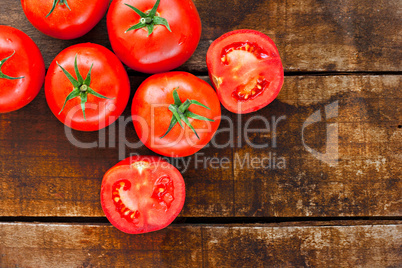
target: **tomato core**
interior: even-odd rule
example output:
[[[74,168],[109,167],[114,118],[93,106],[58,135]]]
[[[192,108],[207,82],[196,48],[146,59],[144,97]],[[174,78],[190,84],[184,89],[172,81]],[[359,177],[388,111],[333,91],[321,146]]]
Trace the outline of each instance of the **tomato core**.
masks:
[[[241,50],[246,51],[253,54],[257,59],[263,59],[268,58],[268,52],[262,48],[256,43],[248,42],[235,42],[223,48],[221,54],[221,62],[226,65],[227,65],[229,64],[229,60],[227,56],[230,53],[236,50]]]

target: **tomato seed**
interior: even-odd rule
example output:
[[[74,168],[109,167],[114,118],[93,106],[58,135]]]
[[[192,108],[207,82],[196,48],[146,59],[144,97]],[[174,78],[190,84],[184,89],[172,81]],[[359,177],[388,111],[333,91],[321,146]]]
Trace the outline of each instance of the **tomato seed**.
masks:
[[[247,101],[247,100],[256,98],[258,96],[269,86],[270,82],[268,81],[263,77],[259,76],[254,87],[250,89],[250,85],[248,88],[247,85],[242,85],[238,86],[236,90],[232,93],[232,97],[233,97],[238,101]]]
[[[131,187],[131,183],[127,180],[123,180],[125,181],[121,181],[115,182],[112,188],[113,189],[112,194],[112,199],[114,202],[115,207],[117,212],[119,213],[121,217],[134,224],[138,224],[140,221],[137,219],[140,215],[139,211],[133,211],[126,207],[123,203],[120,196],[120,191],[122,190],[126,191],[130,189]]]

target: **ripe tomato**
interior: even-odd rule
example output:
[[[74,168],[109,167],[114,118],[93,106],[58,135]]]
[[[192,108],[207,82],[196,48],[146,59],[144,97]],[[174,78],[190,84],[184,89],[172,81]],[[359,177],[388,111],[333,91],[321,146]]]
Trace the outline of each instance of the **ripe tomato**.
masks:
[[[171,72],[169,73],[157,74],[150,77],[143,82],[137,90],[133,99],[132,108],[132,114],[135,129],[141,141],[150,149],[159,154],[174,157],[179,157],[191,155],[195,153],[205,146],[212,138],[219,126],[221,114],[220,104],[215,92],[209,84],[193,75],[185,72]]]
[[[156,73],[165,72],[178,67],[188,60],[194,52],[199,42],[201,34],[201,21],[194,3],[190,0],[116,0],[112,2],[107,15],[107,25],[110,41],[113,49],[116,54],[126,65],[135,70],[146,73]]]
[[[162,229],[169,225],[177,216],[180,212],[184,204],[185,198],[185,184],[182,176],[176,168],[160,158],[151,156],[138,156],[125,159],[107,171],[103,178],[101,190],[101,204],[104,212],[109,221],[117,228],[124,232],[132,234],[145,233]]]
[[[232,112],[242,114],[249,113],[261,109],[273,101],[276,97],[281,89],[284,78],[284,74],[281,60],[277,49],[273,41],[267,36],[260,32],[252,30],[237,30],[225,34],[213,42],[207,52],[207,64],[210,78],[213,83],[219,98],[224,107]]]
[[[12,27],[0,25],[0,113],[10,112],[22,108],[33,100],[37,95],[43,84],[45,73],[45,67],[43,58],[39,49],[29,36],[19,30]]]
[[[87,33],[99,22],[106,12],[110,0],[88,0],[84,1],[72,0],[21,0],[22,7],[26,16],[33,26],[43,33],[52,37],[66,40],[80,37]]]
[[[109,50],[102,46],[96,44],[86,43],[72,46],[67,48],[57,55],[51,64],[48,70],[45,81],[45,90],[47,103],[52,111],[58,119],[66,125],[76,130],[89,131],[93,131],[106,127],[115,121],[121,114],[127,105],[130,93],[130,84],[129,79],[124,67],[117,57]]]

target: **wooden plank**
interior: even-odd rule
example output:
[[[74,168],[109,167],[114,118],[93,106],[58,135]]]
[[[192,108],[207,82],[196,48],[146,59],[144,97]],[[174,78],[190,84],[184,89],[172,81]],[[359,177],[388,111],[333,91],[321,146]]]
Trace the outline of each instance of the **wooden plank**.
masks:
[[[130,121],[131,107],[131,101],[119,121],[102,132],[87,132],[72,131],[57,120],[47,106],[43,90],[38,97],[28,106],[17,112],[0,115],[0,175],[0,216],[70,216],[89,217],[104,216],[100,203],[100,186],[104,173],[119,161],[133,154],[146,155],[156,155],[140,142]],[[208,167],[204,168],[203,164],[196,161],[196,156],[168,160],[185,174],[186,192],[186,203],[180,216],[201,215],[218,215],[222,217],[234,215],[233,207],[233,180],[231,163],[227,164],[227,169],[215,169]],[[218,151],[210,146],[201,150],[200,155],[206,158],[232,158],[232,149],[228,148]],[[131,83],[134,89],[138,87],[145,77],[131,77]],[[215,140],[218,144],[228,140],[228,133],[217,134]],[[76,142],[87,143],[96,142],[96,148],[85,148]],[[228,120],[222,122],[221,127],[227,128]],[[229,112],[224,111],[225,116],[230,117]]]
[[[401,245],[402,224],[373,225],[369,224],[352,226],[291,226],[287,227],[264,225],[228,226],[202,225],[173,225],[161,231],[140,235],[127,235],[108,225],[74,224],[10,223],[0,223],[0,267],[7,267],[137,267],[398,267],[402,265]]]
[[[224,118],[214,142],[193,157],[169,160],[182,171],[186,184],[187,193],[185,205],[180,217],[241,217],[350,216],[400,216],[402,212],[400,191],[401,185],[400,151],[402,138],[400,101],[400,76],[347,76],[303,76],[287,77],[282,91],[277,100],[258,113],[238,117],[223,109]],[[123,141],[125,136],[131,144],[139,141],[131,124],[118,123],[104,132],[85,133],[74,131],[73,135],[82,142],[102,141],[102,135],[109,137],[112,133],[119,138],[111,147],[109,141],[116,140],[107,138],[105,144],[92,149],[78,148],[68,140],[63,126],[48,109],[43,92],[31,104],[16,113],[0,114],[0,216],[60,216],[97,217],[104,216],[99,203],[99,189],[104,172],[117,162],[133,153],[147,155],[153,153],[142,145],[134,150]],[[338,123],[339,137],[339,163],[334,168],[317,159],[303,147],[301,132],[303,124],[310,115],[321,109],[324,117],[325,105],[339,100],[339,117],[331,119],[330,123]],[[276,149],[272,145],[272,131],[265,133],[249,133],[250,142],[262,144],[268,143],[270,147],[263,149],[254,149],[245,142],[244,133],[238,132],[245,129],[247,122],[254,114],[268,119],[272,130],[271,117],[287,117],[277,123]],[[316,150],[325,151],[326,123],[318,123],[306,128],[304,138],[308,146]],[[283,156],[286,165],[284,169],[244,165],[244,158],[258,159],[269,157],[270,151],[278,159]],[[248,128],[266,129],[261,120],[253,120]],[[237,143],[234,148],[230,146],[216,147],[241,137],[241,145]],[[121,118],[126,120],[130,115],[131,102]],[[145,78],[133,78],[134,88]],[[228,131],[231,123],[236,130]],[[212,161],[221,161],[222,166]]]
[[[401,126],[402,112],[397,103],[401,103],[401,76],[311,76],[286,78],[285,87],[275,102],[257,113],[269,119],[269,130],[264,133],[253,133],[247,137],[242,132],[242,145],[234,150],[235,200],[235,216],[269,216],[284,217],[309,216],[400,216],[402,212],[402,195],[400,190],[402,186],[401,152],[402,132]],[[319,159],[309,152],[307,146],[323,155],[332,148],[339,148],[333,155],[338,161],[335,165]],[[250,128],[262,129],[267,128],[262,120],[253,120],[254,113],[241,117],[243,126],[250,120]],[[325,109],[337,103],[338,115],[325,121]],[[318,122],[305,128],[303,137],[303,126],[307,119],[319,110]],[[270,117],[278,118],[286,116],[278,125],[275,133]],[[328,126],[334,124],[334,140],[327,144],[326,137],[331,135]],[[258,149],[246,143],[246,138],[253,144],[268,144],[267,148]],[[264,166],[258,161],[262,159],[267,159]],[[270,158],[275,164],[269,165]],[[252,160],[257,162],[253,167]],[[272,143],[276,139],[276,146]]]
[[[210,43],[221,35],[232,30],[249,28],[261,31],[270,36],[276,43],[282,56],[286,71],[400,71],[402,23],[398,12],[400,5],[399,0],[368,0],[363,2],[359,0],[341,1],[328,1],[306,0],[297,1],[271,0],[233,1],[229,3],[224,0],[196,0],[195,3],[199,11],[203,25],[203,31],[199,47],[191,59],[179,69],[190,71],[206,71],[205,56]],[[27,20],[18,1],[12,0],[4,0],[0,14],[0,20],[3,24],[17,27],[30,35],[39,46],[45,58],[46,66],[50,64],[51,60],[63,49],[73,44],[85,42],[94,42],[110,48],[104,19],[89,33],[85,36],[76,40],[68,41],[56,40],[46,36],[37,31]]]

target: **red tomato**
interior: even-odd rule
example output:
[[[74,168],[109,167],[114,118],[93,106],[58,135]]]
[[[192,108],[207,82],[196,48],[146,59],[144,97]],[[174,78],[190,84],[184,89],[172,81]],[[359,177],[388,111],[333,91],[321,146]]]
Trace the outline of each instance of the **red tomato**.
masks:
[[[84,1],[80,0],[21,0],[22,7],[26,16],[33,26],[43,33],[52,37],[66,40],[80,37],[87,33],[99,22],[106,12],[110,0],[88,0]]]
[[[190,0],[164,0],[160,1],[152,0],[116,0],[112,2],[107,15],[107,25],[110,41],[113,49],[116,54],[126,65],[135,70],[146,73],[156,73],[165,72],[178,67],[188,60],[194,52],[199,42],[201,34],[201,21],[194,3]],[[152,9],[157,13],[152,13]]]
[[[209,84],[191,74],[184,72],[171,72],[169,73],[157,74],[150,77],[143,82],[137,90],[133,99],[132,108],[132,114],[135,129],[141,141],[149,148],[155,152],[162,155],[174,157],[179,157],[191,155],[195,153],[205,146],[212,138],[219,126],[221,114],[220,104],[215,92]]]
[[[0,113],[10,112],[22,108],[33,100],[37,95],[43,84],[45,73],[45,67],[43,58],[39,49],[29,36],[17,29],[7,26],[0,25],[0,30]]]
[[[176,168],[160,158],[151,156],[140,156],[125,159],[107,171],[103,178],[101,190],[101,204],[104,212],[109,221],[117,228],[124,232],[132,234],[145,233],[162,229],[169,225],[177,216],[180,212],[184,204],[185,198],[185,184],[182,176]]]
[[[124,67],[117,57],[109,50],[102,46],[96,44],[86,43],[72,46],[62,51],[52,62],[48,70],[45,81],[45,87],[46,99],[50,108],[57,118],[66,125],[76,130],[89,131],[93,131],[106,127],[115,121],[121,114],[127,105],[130,93],[130,84],[129,79]]]
[[[281,89],[284,78],[284,74],[281,60],[277,49],[273,41],[267,36],[260,32],[252,30],[237,30],[225,34],[213,42],[207,52],[207,64],[210,78],[213,83],[219,98],[224,107],[232,112],[242,114],[249,113],[261,109],[273,101],[276,97]]]

